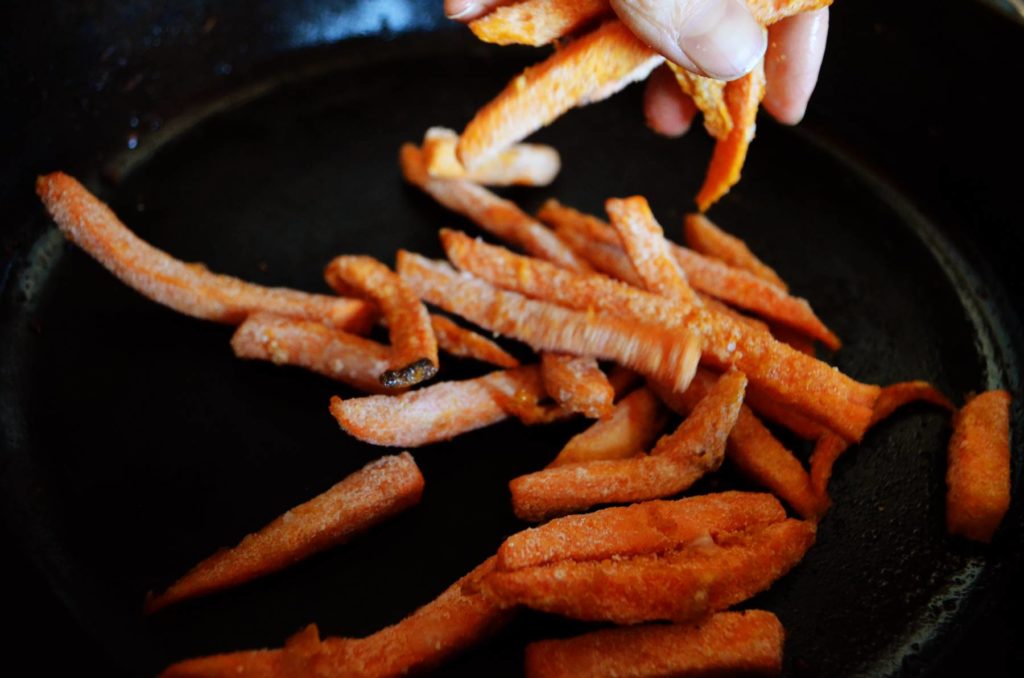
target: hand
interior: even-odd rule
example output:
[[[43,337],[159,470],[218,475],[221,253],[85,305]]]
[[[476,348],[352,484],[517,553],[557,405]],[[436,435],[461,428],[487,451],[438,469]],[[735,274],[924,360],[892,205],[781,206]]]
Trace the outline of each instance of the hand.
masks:
[[[772,25],[766,33],[750,14],[742,0],[609,0],[617,15],[642,39],[669,59],[694,72],[726,80],[742,77],[764,56],[767,88],[763,106],[776,119],[786,124],[796,124],[801,120],[817,80],[828,32],[828,8],[799,14]],[[688,131],[697,110],[690,98],[681,91],[667,67],[661,67],[649,78],[644,100],[645,113],[650,127],[665,135],[678,136]],[[446,14],[455,20],[469,22],[508,0],[445,0]]]

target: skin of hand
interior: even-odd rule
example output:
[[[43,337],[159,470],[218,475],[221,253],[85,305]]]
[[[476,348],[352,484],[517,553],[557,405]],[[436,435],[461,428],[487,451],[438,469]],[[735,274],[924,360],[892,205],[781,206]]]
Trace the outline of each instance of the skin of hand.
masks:
[[[733,80],[750,71],[763,56],[768,89],[762,106],[781,123],[797,124],[802,118],[818,77],[827,37],[829,19],[828,8],[796,15],[772,25],[766,32],[753,18],[742,0],[609,0],[616,13],[638,36],[670,60],[694,72],[724,80]],[[697,111],[691,99],[680,90],[668,68],[662,66],[648,80],[644,100],[645,114],[650,128],[667,136],[679,136],[688,130]],[[510,0],[445,0],[445,13],[454,20],[468,23]]]

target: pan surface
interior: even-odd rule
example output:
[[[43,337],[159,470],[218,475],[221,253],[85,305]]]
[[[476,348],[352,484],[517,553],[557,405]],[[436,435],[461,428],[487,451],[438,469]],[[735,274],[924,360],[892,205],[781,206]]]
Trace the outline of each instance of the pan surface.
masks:
[[[259,582],[145,618],[140,611],[143,593],[166,585],[200,559],[319,492],[385,451],[344,436],[326,410],[329,396],[352,391],[297,370],[234,360],[228,345],[231,329],[185,318],[137,296],[49,227],[7,268],[3,302],[3,486],[7,515],[21,542],[116,674],[149,675],[185,656],[274,645],[312,621],[327,635],[362,636],[402,618],[492,553],[503,537],[523,527],[510,512],[507,480],[544,465],[581,421],[531,429],[509,422],[413,452],[428,482],[422,505],[341,547]],[[474,228],[401,182],[396,149],[436,123],[458,128],[511,76],[536,57],[531,51],[484,49],[451,31],[344,40],[331,47],[289,53],[153,130],[128,131],[127,150],[100,155],[82,175],[137,234],[174,256],[255,282],[322,291],[321,268],[336,253],[367,253],[390,263],[398,247],[438,256],[437,227]],[[993,270],[979,265],[957,231],[919,208],[912,180],[895,181],[843,131],[857,119],[829,115],[843,101],[825,66],[822,116],[795,130],[762,121],[742,182],[711,216],[749,242],[845,341],[830,361],[859,380],[882,384],[923,377],[958,400],[971,391],[1004,387],[1014,391],[1014,490],[1020,486],[1020,322]],[[967,631],[1005,591],[1021,545],[1019,501],[993,547],[976,547],[944,535],[946,415],[914,406],[878,426],[838,464],[831,488],[835,505],[820,527],[816,545],[797,569],[748,605],[776,611],[787,630],[786,675],[909,675],[937,672]],[[674,141],[653,136],[643,125],[638,87],[610,101],[571,113],[535,137],[562,151],[563,173],[552,187],[506,193],[531,210],[547,196],[596,214],[607,196],[645,194],[670,235],[677,238],[712,146],[701,132]],[[442,667],[442,675],[521,675],[522,647],[531,640],[577,633],[588,627],[537,614],[523,614],[505,632]],[[699,492],[748,487],[727,469],[694,488]],[[449,360],[440,379],[481,374],[481,367]]]

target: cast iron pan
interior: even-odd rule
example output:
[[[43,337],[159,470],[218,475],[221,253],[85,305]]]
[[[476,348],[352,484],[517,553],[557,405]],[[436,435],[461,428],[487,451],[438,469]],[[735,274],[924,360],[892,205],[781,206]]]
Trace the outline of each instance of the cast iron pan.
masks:
[[[522,527],[511,514],[506,487],[509,478],[542,466],[581,422],[531,429],[510,422],[413,452],[428,482],[422,505],[350,543],[262,581],[144,618],[140,610],[144,592],[166,585],[198,560],[321,491],[383,452],[344,436],[327,412],[328,398],[350,391],[302,371],[234,360],[228,345],[231,329],[184,318],[138,296],[61,238],[31,196],[33,174],[61,168],[79,174],[143,238],[185,260],[261,283],[323,291],[321,269],[334,254],[360,251],[391,261],[398,247],[438,255],[436,228],[446,224],[474,230],[400,181],[396,149],[434,123],[458,128],[537,52],[483,47],[442,22],[437,1],[422,9],[411,3],[261,3],[239,10],[198,2],[138,11],[126,3],[10,9],[3,42],[12,106],[2,198],[5,209],[0,380],[3,506],[16,556],[29,559],[47,582],[16,598],[12,618],[35,629],[18,638],[25,656],[50,647],[43,668],[100,663],[110,675],[150,675],[180,657],[276,644],[314,620],[325,634],[360,636],[401,619],[493,552],[504,536]],[[1013,171],[988,172],[994,157],[1019,158],[1020,137],[991,140],[998,126],[999,82],[1021,82],[1020,27],[971,3],[930,9],[931,32],[910,7],[839,1],[822,81],[805,125],[791,130],[763,120],[742,182],[712,214],[767,259],[846,341],[834,364],[863,381],[882,383],[925,377],[959,400],[969,391],[1000,387],[1014,391],[1015,490],[1021,466],[1020,318],[1009,300],[1021,287]],[[835,506],[821,525],[816,546],[792,573],[748,605],[776,611],[787,629],[786,675],[939,675],[981,645],[981,663],[1008,674],[1019,655],[1008,649],[1012,569],[1020,565],[1021,511],[1017,501],[994,545],[983,548],[946,537],[943,523],[946,415],[913,406],[870,432],[863,444],[839,463],[832,485]],[[565,168],[552,188],[509,193],[531,209],[547,196],[596,213],[607,196],[643,193],[675,236],[702,176],[711,145],[703,132],[670,142],[645,130],[636,87],[606,103],[573,112],[536,137],[561,149]],[[519,675],[526,641],[578,633],[586,627],[538,614],[523,614],[502,634],[441,668],[442,675]],[[695,493],[747,486],[727,470],[702,482]],[[482,368],[449,360],[441,377],[470,377]],[[37,610],[31,596],[52,590],[62,605]],[[983,37],[988,47],[982,69],[968,48]],[[59,37],[59,45],[40,61],[43,35]],[[966,110],[951,105],[963,90],[973,98]],[[61,646],[87,653],[61,659]]]

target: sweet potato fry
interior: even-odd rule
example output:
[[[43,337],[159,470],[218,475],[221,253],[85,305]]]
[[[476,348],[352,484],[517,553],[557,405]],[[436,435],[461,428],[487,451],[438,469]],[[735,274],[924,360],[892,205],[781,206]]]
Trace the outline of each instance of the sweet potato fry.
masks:
[[[785,511],[775,498],[766,493],[725,492],[669,501],[650,501],[623,507],[613,507],[586,514],[566,516],[510,536],[498,549],[496,569],[506,571],[563,561],[585,561],[673,551],[709,538],[712,533],[736,532],[784,520],[786,516]]]
[[[494,571],[482,581],[485,591],[505,605],[520,605],[577,619],[630,624],[659,620],[689,622],[740,602],[765,589],[787,572],[799,561],[814,540],[815,528],[811,523],[789,519],[741,533],[711,534],[710,542],[663,554],[650,554],[585,562],[563,561],[509,571]]]
[[[645,289],[689,306],[696,302],[695,293],[688,283],[686,276],[670,253],[662,228],[655,219],[645,198],[637,196],[624,199],[609,199],[606,203],[606,210],[634,269],[642,280]]]
[[[478,111],[461,135],[457,150],[459,159],[467,169],[521,140],[573,108],[602,100],[616,93],[630,83],[644,79],[664,59],[644,44],[619,21],[610,21],[557,51],[544,61],[527,69],[519,75],[493,100]]]
[[[552,467],[600,460],[623,459],[637,456],[647,450],[665,425],[666,419],[664,411],[656,397],[647,388],[639,388],[615,404],[609,416],[594,423],[589,428],[570,439],[557,456],[548,466]]]
[[[819,9],[831,5],[832,0],[744,0],[756,20],[764,26],[768,26],[796,14]]]
[[[475,332],[461,326],[444,316],[431,314],[430,318],[432,327],[440,349],[452,356],[473,359],[506,368],[519,367],[519,361],[495,343]]]
[[[366,330],[373,322],[374,308],[365,301],[313,294],[282,288],[268,288],[244,282],[233,277],[211,273],[201,265],[181,262],[143,241],[130,231],[105,204],[100,201],[71,176],[58,172],[37,178],[36,192],[65,236],[84,250],[124,283],[146,297],[186,315],[236,326],[252,313],[263,312],[299,319],[313,320],[335,328],[358,333]]]
[[[538,521],[551,516],[577,512],[599,504],[632,502],[667,497],[685,490],[706,473],[719,467],[723,459],[726,439],[734,423],[742,401],[746,380],[742,373],[732,372],[721,379],[676,431],[661,438],[649,456],[557,466],[513,479],[510,483],[514,511],[521,520]]]
[[[697,108],[702,113],[704,120],[704,126],[710,136],[720,140],[725,139],[733,128],[733,121],[724,98],[725,82],[693,73],[672,62],[666,61],[682,91],[692,98]]]
[[[477,278],[456,272],[444,262],[437,262],[400,250],[398,260],[400,275],[423,299],[486,329],[528,343],[534,350],[562,352],[611,360],[654,378],[667,379],[679,389],[685,389],[693,375],[700,353],[700,341],[696,334],[682,328],[668,330],[651,324],[629,323],[606,314],[583,313],[552,304],[529,299],[513,292],[502,291]]]
[[[859,440],[868,426],[879,387],[856,382],[828,365],[776,341],[772,337],[707,308],[695,308],[683,314],[672,302],[601,275],[575,273],[477,241],[457,232],[442,231],[442,241],[449,257],[456,266],[503,288],[577,309],[606,313],[620,318],[673,327],[684,325],[701,333],[704,339],[702,359],[713,367],[724,368],[734,366],[774,399],[852,440]]]
[[[383,457],[367,465],[315,498],[292,509],[255,533],[248,535],[236,547],[220,551],[200,563],[161,594],[147,597],[145,612],[151,613],[177,602],[235,586],[289,566],[315,553],[345,542],[354,536],[419,502],[424,484],[423,478],[411,455],[404,453],[396,456]]]
[[[954,417],[954,431],[949,446],[947,481],[947,526],[949,533],[985,543],[990,542],[1010,504],[1010,449],[1009,412],[1011,397],[1007,391],[989,391],[972,398]]]
[[[578,28],[600,16],[612,13],[607,0],[522,0],[497,8],[488,14],[469,23],[469,27],[481,41],[501,45],[517,44],[533,46],[542,46],[571,33]]]
[[[598,418],[608,415],[613,407],[615,392],[604,373],[594,359],[561,354],[543,353],[541,357],[541,371],[547,393],[560,405],[567,410],[580,413],[589,418]]]
[[[547,199],[536,213],[539,219],[555,229],[563,228],[584,234],[588,240],[621,247],[621,240],[618,234],[603,220],[562,204],[555,199]]]
[[[655,678],[669,676],[779,675],[782,670],[783,649],[785,634],[782,625],[773,613],[757,610],[715,613],[696,625],[652,625],[630,628],[600,630],[569,639],[534,642],[526,646],[526,678],[572,678],[579,675],[594,678]]]
[[[790,346],[796,350],[814,358],[817,354],[814,339],[799,331],[785,325],[775,323],[769,328],[767,328],[775,339]]]
[[[380,380],[385,387],[391,389],[408,387],[434,377],[439,365],[436,340],[429,315],[419,298],[402,282],[401,278],[380,262],[368,256],[343,255],[332,260],[325,270],[325,277],[329,285],[340,293],[348,293],[374,301],[386,320],[391,344],[391,368],[381,373]]]
[[[344,431],[360,440],[377,445],[400,447],[416,447],[452,438],[460,434],[499,422],[510,415],[507,405],[508,400],[527,397],[537,401],[545,395],[539,369],[536,365],[508,370],[497,371],[476,379],[443,382],[397,396],[383,395],[347,399],[331,398],[330,411]]]
[[[788,291],[788,287],[773,269],[765,264],[751,252],[744,241],[723,231],[703,214],[695,213],[686,215],[684,222],[684,230],[685,240],[689,248],[704,255],[717,259],[732,267],[746,271],[778,287],[784,291]]]
[[[456,157],[457,133],[450,129],[433,127],[426,131],[423,143],[422,152],[427,174],[432,177],[446,179],[467,179],[480,185],[501,186],[521,185],[528,186],[547,186],[554,180],[560,170],[561,162],[557,150],[550,146],[539,144],[515,144],[487,161],[474,166],[473,172],[467,172]]]
[[[596,271],[637,288],[646,289],[645,282],[637,272],[629,258],[619,245],[612,245],[596,240],[591,239],[583,231],[567,225],[557,225],[555,229],[556,234],[570,247],[575,254],[585,261]]]
[[[725,138],[717,142],[704,183],[695,200],[701,212],[705,212],[738,182],[750,143],[755,133],[757,112],[765,90],[765,81],[763,63],[759,63],[751,72],[739,79],[726,84],[724,97],[734,126]]]
[[[493,568],[494,558],[490,558],[443,592],[439,597],[400,622],[362,639],[336,638],[320,639],[314,624],[288,641],[283,649],[232,653],[183,661],[170,667],[161,674],[161,678],[216,678],[241,676],[263,678],[305,678],[312,676],[327,678],[395,678],[430,668],[492,633],[506,622],[510,613],[499,608],[480,591],[480,582]]]
[[[468,218],[489,233],[533,255],[574,270],[588,270],[589,266],[578,257],[550,230],[534,220],[522,211],[513,203],[497,196],[481,186],[467,180],[457,179],[445,180],[432,178],[427,174],[420,151],[414,144],[404,144],[401,149],[400,160],[405,179],[420,188],[445,207]]]

